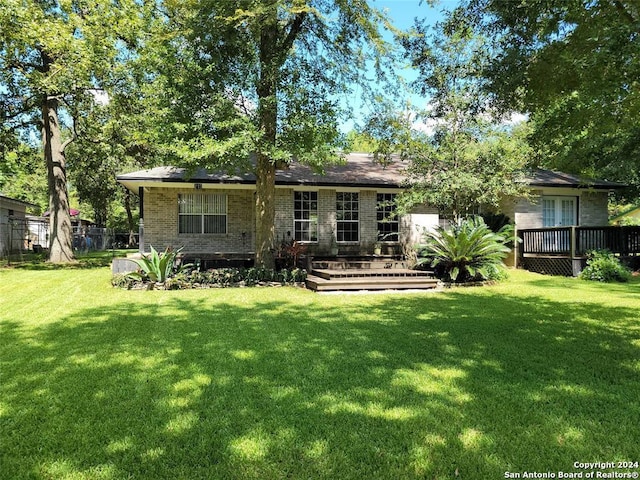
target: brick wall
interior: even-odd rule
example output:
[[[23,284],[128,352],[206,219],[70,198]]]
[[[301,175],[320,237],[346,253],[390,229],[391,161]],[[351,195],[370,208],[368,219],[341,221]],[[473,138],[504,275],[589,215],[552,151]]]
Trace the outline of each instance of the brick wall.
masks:
[[[608,196],[607,192],[588,192],[588,191],[581,194],[579,202],[579,207],[580,225],[585,226],[604,226],[608,225]]]
[[[372,254],[373,246],[377,239],[377,217],[376,213],[377,201],[377,190],[364,189],[359,191],[359,242],[351,243],[339,243],[339,253],[364,254]],[[341,190],[327,189],[318,189],[318,231],[319,241],[308,245],[309,251],[318,254],[329,254],[331,247],[331,239],[335,234],[337,226],[336,219],[336,193]],[[275,229],[277,242],[289,238],[294,234],[293,199],[295,188],[278,188],[276,195],[276,212]],[[415,227],[411,222],[413,217],[409,215],[401,219],[401,240],[415,239]],[[432,209],[425,208],[418,211],[437,217],[437,213]]]
[[[532,190],[530,199],[508,199],[502,202],[501,211],[515,221],[519,229],[543,228],[542,196],[572,196],[578,198],[578,224],[584,226],[608,226],[608,196],[607,192],[598,192],[582,191],[575,189],[548,189],[541,190]]]
[[[275,230],[276,242],[279,242],[283,240],[289,241],[294,235],[294,221],[293,208],[294,204],[293,189],[289,188],[284,188],[282,189],[276,189],[276,200],[275,225]]]
[[[228,189],[214,191],[227,195],[227,234],[178,234],[178,196],[182,193],[193,193],[194,189],[162,188],[150,188],[145,194],[144,202],[145,250],[149,251],[151,245],[160,251],[169,246],[178,247],[183,246],[185,252],[198,253],[252,253],[254,249],[255,228],[254,223],[254,190]],[[370,254],[377,239],[376,190],[365,189],[359,191],[360,240],[356,243],[339,244],[341,253]],[[309,250],[317,254],[329,254],[331,245],[331,239],[336,230],[336,189],[318,189],[318,227],[319,243],[309,244]],[[276,194],[275,237],[277,242],[290,239],[294,235],[293,188],[277,188]],[[415,222],[424,223],[426,218],[429,224],[424,226],[437,225],[437,212],[433,209],[425,207],[416,209],[412,214],[403,216],[400,221],[401,230],[400,235],[402,241],[412,244],[421,239]],[[204,189],[203,194],[212,191]]]
[[[151,244],[158,250],[163,249],[169,246],[178,247],[183,246],[185,252],[202,253],[215,253],[224,252],[243,253],[254,252],[254,214],[253,191],[231,189],[214,191],[227,195],[227,234],[178,234],[178,194],[183,193],[194,193],[193,189],[151,188],[144,196],[145,251],[149,251]],[[207,189],[202,192],[207,194]]]
[[[198,253],[250,253],[254,251],[255,226],[254,215],[254,190],[232,189],[214,190],[227,195],[227,234],[178,234],[178,194],[183,193],[193,193],[194,189],[162,188],[150,188],[144,198],[145,248],[147,252],[151,244],[159,250],[169,246],[177,247],[184,246],[184,251]],[[542,195],[579,195],[579,224],[587,226],[600,226],[608,224],[607,209],[607,193],[571,190],[559,193],[555,189],[533,190],[530,199],[505,199],[501,205],[501,211],[515,221],[520,229],[542,227]],[[377,190],[364,189],[359,191],[360,241],[356,244],[340,244],[341,252],[360,253],[371,253],[377,236],[376,199]],[[327,254],[330,250],[332,234],[336,231],[336,189],[318,189],[319,243],[308,246],[312,252]],[[294,233],[293,202],[294,188],[277,188],[276,193],[276,206],[275,229],[276,241],[289,240]],[[421,227],[437,225],[438,218],[437,211],[426,206],[415,209],[412,213],[400,219],[401,240],[408,243],[419,243]]]

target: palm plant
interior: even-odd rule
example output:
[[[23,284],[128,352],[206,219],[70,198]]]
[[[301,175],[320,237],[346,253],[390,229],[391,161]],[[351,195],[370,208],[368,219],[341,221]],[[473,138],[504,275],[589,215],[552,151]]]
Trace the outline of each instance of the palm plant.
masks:
[[[131,259],[141,268],[136,272],[129,273],[129,276],[141,280],[148,280],[157,283],[163,283],[174,274],[179,272],[174,270],[175,261],[182,248],[174,250],[169,246],[163,253],[159,253],[151,246],[151,252],[147,255],[143,255],[141,259]]]
[[[426,243],[418,248],[420,257],[417,264],[429,263],[433,267],[438,267],[443,273],[443,279],[455,282],[462,282],[495,278],[504,267],[503,261],[511,249],[506,245],[512,241],[513,231],[513,226],[506,225],[496,232],[492,231],[480,217],[474,217],[462,221],[448,229],[439,227],[433,232],[424,232]]]

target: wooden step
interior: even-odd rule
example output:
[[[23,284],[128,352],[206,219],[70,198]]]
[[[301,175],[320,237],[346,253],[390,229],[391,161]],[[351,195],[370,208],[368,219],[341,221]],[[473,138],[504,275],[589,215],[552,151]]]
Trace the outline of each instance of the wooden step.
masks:
[[[419,271],[403,268],[379,268],[373,269],[340,269],[336,270],[332,269],[315,269],[310,272],[311,274],[325,279],[363,277],[375,278],[386,277],[401,277],[405,278],[410,277],[432,277],[431,272],[423,271]]]
[[[332,261],[328,260],[320,261],[313,261],[311,264],[312,269],[330,270],[373,269],[380,269],[385,268],[389,269],[396,268],[406,268],[406,263],[401,260],[388,259],[386,260],[362,260],[340,261]]]
[[[383,290],[392,289],[396,290],[407,289],[432,289],[437,286],[438,280],[424,276],[412,277],[347,277],[326,279],[315,275],[308,275],[306,281],[307,288],[316,291],[358,290]]]

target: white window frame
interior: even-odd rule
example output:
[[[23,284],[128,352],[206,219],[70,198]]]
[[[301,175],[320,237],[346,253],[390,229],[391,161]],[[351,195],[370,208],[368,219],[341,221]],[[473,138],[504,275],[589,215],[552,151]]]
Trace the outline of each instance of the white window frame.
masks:
[[[336,192],[336,239],[338,243],[358,243],[360,239],[360,209],[359,192]],[[356,224],[356,239],[352,239],[344,240],[344,235],[345,231],[341,231],[340,225]],[[349,209],[339,209],[340,203],[345,204],[345,202],[349,203],[350,207]],[[356,204],[357,208],[353,210],[353,204]],[[348,219],[340,218],[342,216],[348,216]]]
[[[579,224],[578,213],[578,196],[562,196],[542,195],[542,217],[543,227],[559,227],[576,226]],[[565,221],[567,202],[572,202],[571,210],[572,222]],[[553,211],[553,222],[549,221],[548,211]],[[553,202],[553,204],[548,210],[547,206],[547,202]]]
[[[294,225],[293,229],[295,241],[306,243],[318,243],[318,191],[294,191]],[[301,238],[303,233],[308,233],[310,237],[306,239]],[[308,226],[306,230],[300,227],[305,224]],[[300,202],[300,209],[296,208],[297,202]],[[308,214],[308,218],[303,218],[306,211]],[[315,209],[311,208],[313,203],[315,203]],[[308,199],[303,198],[308,194]],[[308,208],[305,208],[305,204],[308,204]],[[297,215],[299,211],[300,215]],[[301,218],[295,218],[299,216]],[[299,233],[301,234],[299,239]]]
[[[391,193],[377,192],[376,197],[376,220],[377,236],[376,241],[383,242],[395,243],[399,242],[400,236],[400,220],[397,214],[397,208],[395,202],[397,195],[396,193]],[[384,226],[381,230],[381,224],[392,226],[391,231],[384,233]],[[384,237],[391,236],[395,235],[396,239],[390,239]],[[382,200],[378,199],[382,196]],[[382,213],[382,218],[379,217]],[[393,227],[395,224],[395,230]]]
[[[183,193],[178,195],[178,233],[181,235],[226,235],[228,232],[228,195],[219,193]],[[205,218],[214,216],[219,217],[224,217],[224,232],[205,232],[206,226]],[[200,216],[199,231],[191,232],[182,231],[182,223],[179,219],[186,216]],[[186,212],[182,211],[184,206],[191,199],[194,204],[190,210]]]

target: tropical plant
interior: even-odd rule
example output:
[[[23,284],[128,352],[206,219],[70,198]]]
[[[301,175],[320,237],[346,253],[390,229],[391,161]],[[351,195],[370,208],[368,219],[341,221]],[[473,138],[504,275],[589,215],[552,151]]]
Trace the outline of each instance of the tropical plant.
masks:
[[[136,279],[146,281],[146,280],[157,283],[163,283],[171,277],[182,270],[185,266],[175,267],[176,258],[183,248],[175,250],[168,246],[163,253],[158,253],[151,245],[151,252],[147,255],[143,255],[141,259],[132,259],[140,268],[138,271],[130,273],[129,276]]]
[[[619,258],[615,256],[612,252],[605,250],[596,250],[588,253],[587,257],[587,265],[584,270],[580,273],[579,278],[586,280],[605,282],[611,282],[615,281],[622,282],[627,282],[631,277],[631,272],[625,266],[621,264]]]
[[[473,217],[464,220],[448,229],[439,227],[433,232],[424,232],[426,243],[419,247],[419,254],[418,265],[428,263],[433,267],[439,267],[435,273],[445,281],[462,282],[478,280],[496,279],[501,277],[504,271],[503,260],[511,249],[506,245],[513,240],[513,228],[510,224],[502,227],[498,232],[494,232],[486,225],[481,217]]]

